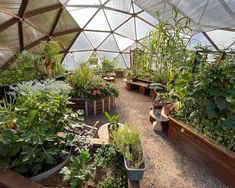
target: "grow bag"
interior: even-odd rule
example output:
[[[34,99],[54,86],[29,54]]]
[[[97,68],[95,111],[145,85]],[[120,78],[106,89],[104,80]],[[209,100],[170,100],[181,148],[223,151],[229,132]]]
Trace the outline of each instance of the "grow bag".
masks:
[[[69,104],[69,108],[70,107],[74,110],[83,109],[85,114],[85,116],[92,115],[100,114],[105,112],[106,111],[110,111],[110,110],[115,108],[115,97],[113,96],[109,97],[106,97],[102,99],[97,100],[85,99],[74,98],[70,99],[71,104]]]

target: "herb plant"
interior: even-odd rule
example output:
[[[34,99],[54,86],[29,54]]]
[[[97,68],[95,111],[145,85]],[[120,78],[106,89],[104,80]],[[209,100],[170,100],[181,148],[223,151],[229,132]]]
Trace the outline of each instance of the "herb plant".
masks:
[[[133,168],[140,168],[144,165],[144,161],[143,152],[140,140],[139,133],[136,127],[131,126],[127,124],[124,125],[124,126],[120,128],[113,132],[113,141],[114,145],[120,153],[122,153],[127,160],[128,161],[128,165]]]

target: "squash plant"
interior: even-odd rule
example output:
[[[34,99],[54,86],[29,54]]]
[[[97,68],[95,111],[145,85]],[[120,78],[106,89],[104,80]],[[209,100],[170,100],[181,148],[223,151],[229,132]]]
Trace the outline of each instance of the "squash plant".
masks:
[[[208,63],[204,60],[202,58],[198,65],[192,63],[185,66],[182,70],[178,72],[178,76],[173,83],[168,85],[168,90],[170,90],[170,94],[174,95],[175,99],[179,101],[179,109],[174,112],[174,115],[178,118],[191,125],[199,131],[231,150],[235,152],[235,81],[234,77],[235,71],[235,64],[231,61],[217,61]]]

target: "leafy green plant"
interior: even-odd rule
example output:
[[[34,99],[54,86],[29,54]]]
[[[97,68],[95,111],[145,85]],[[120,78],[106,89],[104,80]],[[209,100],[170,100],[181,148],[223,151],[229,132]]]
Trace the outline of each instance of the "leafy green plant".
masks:
[[[26,86],[17,86],[13,88],[14,102],[5,102],[4,106],[0,106],[0,166],[8,168],[27,176],[35,175],[45,170],[49,167],[54,165],[66,158],[68,155],[74,135],[70,133],[62,134],[65,136],[59,136],[58,133],[65,131],[65,127],[70,126],[74,115],[71,111],[66,108],[67,105],[69,89],[67,90],[57,88],[57,90],[45,89],[48,85],[41,87],[37,83],[33,84],[32,82]],[[82,124],[80,120],[77,120],[77,126],[81,126]]]
[[[114,130],[115,130],[119,127],[118,124],[119,119],[120,115],[109,116],[111,115],[107,112],[104,113],[104,114],[106,118],[109,122],[109,129]]]
[[[92,178],[92,169],[89,163],[91,159],[91,156],[88,150],[83,150],[80,155],[79,155],[75,157],[71,157],[70,167],[63,167],[60,173],[64,175],[63,181],[69,181],[72,188],[81,188],[85,185],[88,180]]]
[[[40,51],[34,52],[25,50],[16,54],[16,58],[14,60],[9,66],[7,70],[1,70],[0,73],[0,86],[6,86],[14,84],[16,84],[22,81],[26,81],[38,79],[39,80],[60,75],[64,73],[65,72],[64,68],[60,65],[61,60],[61,56],[59,53],[59,44],[55,41],[48,41],[42,43],[43,49]]]
[[[112,60],[112,61],[106,58],[105,57],[102,61],[102,70],[105,71],[109,72],[113,72],[115,68],[117,62],[114,60]]]
[[[217,61],[209,63],[202,59],[195,67],[195,64],[190,64],[182,71],[178,73],[177,79],[167,87],[169,88],[171,94],[174,94],[175,98],[174,100],[179,101],[179,109],[174,112],[174,115],[178,118],[191,125],[199,131],[231,150],[235,152],[235,118],[234,120],[235,115],[234,111],[235,107],[235,96],[234,94],[235,90],[234,85],[235,81],[233,76],[235,68],[233,62],[219,62]]]
[[[128,80],[135,79],[137,79],[137,74],[132,70],[128,69],[125,74],[125,78]]]
[[[116,159],[118,154],[115,148],[111,146],[108,146],[102,145],[101,148],[97,148],[97,149],[94,155],[94,160],[92,166],[93,164],[94,169],[100,169],[105,168],[111,165],[115,162],[115,157]]]
[[[120,153],[122,153],[127,160],[130,167],[136,168],[140,168],[144,165],[144,161],[143,152],[140,140],[139,133],[136,127],[131,126],[127,124],[124,125],[124,126],[120,128],[115,131],[113,131],[113,141],[114,145]]]
[[[73,88],[72,95],[74,97],[85,97],[85,94],[86,88],[88,84],[94,77],[93,71],[92,71],[86,63],[81,63],[78,68],[73,74],[69,76],[68,81]]]
[[[106,177],[106,178],[99,182],[98,187],[99,188],[121,188],[125,187],[125,184],[123,183],[122,178],[110,176],[110,175]]]
[[[179,17],[177,9],[174,7],[172,10],[172,16],[167,20],[171,20],[174,22],[166,21],[162,20],[160,14],[158,14],[158,18],[159,22],[156,26],[156,28],[150,31],[149,35],[146,39],[144,43],[144,47],[142,49],[143,53],[139,55],[137,63],[139,67],[138,70],[142,70],[148,73],[149,71],[149,76],[157,82],[166,83],[171,79],[173,73],[172,71],[174,68],[174,71],[184,64],[188,56],[187,41],[188,41],[182,33],[187,34],[191,29],[189,28],[190,20],[186,17]],[[155,78],[151,76],[153,75],[151,71],[154,68],[156,73]]]

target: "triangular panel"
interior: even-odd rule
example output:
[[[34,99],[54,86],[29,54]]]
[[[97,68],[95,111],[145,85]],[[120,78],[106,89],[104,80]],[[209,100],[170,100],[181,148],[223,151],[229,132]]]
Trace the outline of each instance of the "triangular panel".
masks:
[[[235,40],[235,32],[220,30],[215,30],[213,31],[207,32],[207,34],[211,39],[219,48],[219,49],[223,50],[228,48]]]
[[[25,22],[23,22],[23,30],[24,28],[23,32],[24,46],[26,46],[43,37],[44,36],[45,36],[44,34],[34,28],[30,25]]]
[[[74,20],[73,18],[70,14],[70,13],[65,10],[64,10],[61,15],[59,20],[58,21],[57,26],[56,24],[55,32],[63,31],[71,29],[78,29],[78,25]],[[69,20],[71,21],[68,21]]]
[[[98,51],[98,53],[102,59],[106,58],[110,60],[111,60],[118,56],[119,53],[114,53],[106,52],[102,52]]]
[[[55,11],[52,11],[41,14],[31,17],[27,18],[26,21],[31,23],[31,24],[35,26],[43,32],[48,33],[50,33],[51,29],[56,18],[58,13],[58,10],[53,10]]]
[[[73,70],[77,68],[78,66],[78,64],[74,59],[70,53],[66,55],[62,63],[63,67],[67,70]]]
[[[123,53],[122,55],[125,61],[128,68],[130,68],[130,54],[125,54]]]
[[[143,10],[138,6],[133,3],[134,12],[137,13]]]
[[[130,8],[131,4],[131,0],[117,0],[119,1],[115,0],[111,0],[105,5],[114,9],[123,10],[121,11],[126,11],[128,12]]]
[[[136,28],[137,36],[137,40],[139,40],[147,36],[152,28],[153,29],[155,28],[153,27],[139,19],[140,18],[136,18]]]
[[[8,12],[14,14],[18,14],[21,4],[21,0],[5,0],[5,2],[2,0],[0,2],[2,3],[0,3],[1,5],[1,9],[7,10]]]
[[[0,68],[1,68],[6,64],[4,63],[8,61],[13,57],[14,53],[15,52],[9,51],[0,50]]]
[[[15,24],[1,32],[0,33],[0,48],[3,47],[3,48],[7,46],[8,48],[15,49],[19,49],[19,45],[18,30],[18,26],[19,25]]]
[[[42,0],[44,1],[40,0],[29,0],[27,4],[27,6],[26,11],[30,11],[41,8],[57,4],[59,4],[58,0]]]
[[[12,18],[12,17],[6,14],[0,12],[0,24],[1,24],[7,21],[11,18]]]
[[[193,35],[190,40],[187,47],[189,49],[195,49],[195,48],[198,44],[202,46],[207,47],[213,50],[215,50],[211,43],[208,40],[203,34],[204,33],[200,33]]]
[[[128,47],[129,46],[133,44],[134,42],[134,41],[128,38],[126,38],[116,34],[114,34],[114,36],[116,40],[119,47],[120,51],[122,51]]]
[[[108,24],[105,16],[102,10],[100,10],[85,28],[85,29],[92,30],[110,31],[110,28]]]
[[[123,58],[121,54],[119,55],[118,56],[116,59],[118,63],[117,67],[123,68],[127,68],[127,65],[125,63]]]
[[[87,51],[85,52],[76,52],[72,53],[72,55],[76,62],[80,63],[87,62],[87,61],[91,55],[92,53],[92,51]]]
[[[75,39],[76,36],[77,38],[77,33],[70,33],[72,34],[63,35],[52,38],[60,43],[59,44],[63,46],[63,48],[67,49]]]
[[[150,24],[155,25],[158,23],[158,20],[146,12],[140,12],[142,13],[138,14],[138,18],[139,17],[145,20],[150,23]]]
[[[67,4],[68,5],[78,5],[76,6],[83,5],[100,5],[100,4],[99,0],[85,0],[87,1],[81,0],[69,0]]]
[[[67,8],[72,16],[81,28],[83,28],[88,22],[92,17],[98,10],[97,8],[86,8],[73,10],[69,11],[71,10],[68,8]],[[73,9],[75,9],[74,7]]]
[[[119,49],[113,36],[114,35],[110,35],[104,42],[104,43],[101,44],[98,49],[101,50],[116,51],[120,52],[119,51]]]
[[[115,31],[115,32],[125,36],[134,40],[136,40],[135,29],[134,18],[131,19]]]
[[[84,34],[85,33],[81,33],[72,46],[70,50],[71,51],[85,50],[89,50],[93,49],[92,45],[90,43]]]
[[[104,32],[94,32],[86,31],[84,32],[85,34],[88,38],[94,47],[97,48],[106,38],[110,33]]]
[[[130,18],[130,15],[122,13],[115,11],[105,9],[105,13],[108,19],[108,21],[110,25],[112,30],[114,30],[116,28],[125,21],[129,18]]]

